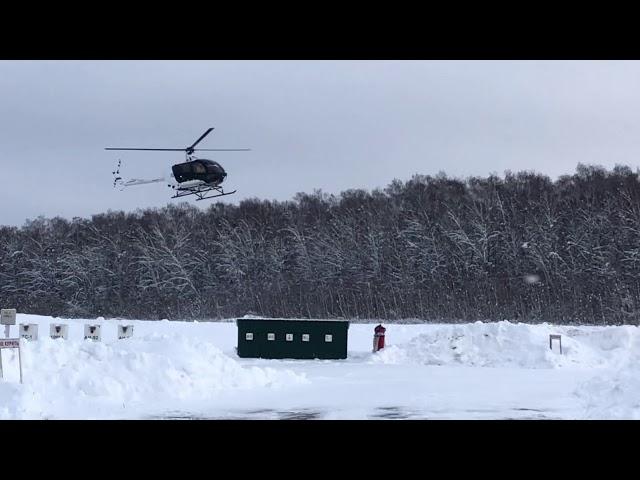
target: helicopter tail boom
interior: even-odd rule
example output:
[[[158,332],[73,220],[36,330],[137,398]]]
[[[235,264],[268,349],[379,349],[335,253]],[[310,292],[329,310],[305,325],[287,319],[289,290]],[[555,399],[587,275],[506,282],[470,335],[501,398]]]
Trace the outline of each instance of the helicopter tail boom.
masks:
[[[131,179],[125,182],[121,177],[117,183],[117,184],[123,187],[124,187],[154,183],[164,182],[165,180],[164,178],[152,179]]]
[[[114,188],[118,186],[121,191],[125,188],[131,186],[141,185],[155,183],[164,182],[167,180],[163,177],[152,179],[140,179],[136,178],[125,180],[120,174],[120,169],[122,165],[121,159],[119,161],[116,170],[112,172],[114,176],[114,180],[113,184]]]

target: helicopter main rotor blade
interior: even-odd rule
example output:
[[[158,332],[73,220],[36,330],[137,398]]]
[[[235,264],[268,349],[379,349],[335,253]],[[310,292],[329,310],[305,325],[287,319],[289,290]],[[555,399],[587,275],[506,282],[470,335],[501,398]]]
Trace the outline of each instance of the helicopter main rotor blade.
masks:
[[[147,151],[181,151],[186,152],[189,156],[195,151],[250,151],[250,149],[199,149],[193,148],[198,144],[210,133],[214,130],[214,127],[210,127],[190,146],[186,148],[132,148],[128,147],[124,148],[117,148],[113,147],[105,148],[105,150]]]
[[[137,151],[177,151],[184,152],[186,149],[171,149],[149,148],[105,148],[105,150],[119,150],[132,151],[130,150]],[[251,151],[251,149],[245,149],[194,149],[191,151]]]
[[[105,150],[129,150],[150,151],[185,151],[185,149],[173,149],[153,148],[105,148]]]
[[[200,136],[191,146],[186,148],[185,150],[189,151],[193,151],[195,146],[205,138],[214,128],[215,127],[210,127],[209,129],[205,131],[206,132]]]

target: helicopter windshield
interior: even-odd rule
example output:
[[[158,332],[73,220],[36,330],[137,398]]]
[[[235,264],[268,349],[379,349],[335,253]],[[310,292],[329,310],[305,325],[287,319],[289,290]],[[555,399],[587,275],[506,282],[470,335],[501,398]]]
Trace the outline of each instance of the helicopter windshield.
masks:
[[[193,173],[196,174],[205,174],[207,169],[206,168],[202,163],[198,162],[194,162],[193,165]]]
[[[210,163],[206,165],[208,173],[219,174],[221,169],[221,168],[218,164],[214,163]]]
[[[191,166],[189,163],[185,163],[181,164],[177,164],[172,167],[173,168],[175,173],[182,174],[190,174],[192,173]]]

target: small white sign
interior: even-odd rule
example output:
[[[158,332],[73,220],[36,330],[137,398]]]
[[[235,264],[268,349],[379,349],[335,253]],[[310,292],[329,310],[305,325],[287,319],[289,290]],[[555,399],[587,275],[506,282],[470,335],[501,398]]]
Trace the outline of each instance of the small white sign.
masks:
[[[332,342],[332,334],[326,334],[325,337],[325,342]]]
[[[50,337],[53,339],[59,339],[57,338],[68,339],[68,325],[64,324],[50,324]]]
[[[275,341],[275,333],[268,333],[267,336],[267,340],[270,341]]]
[[[19,324],[19,331],[20,337],[26,340],[34,341],[38,339],[38,324]]]
[[[16,309],[1,309],[0,312],[0,324],[5,325],[15,325],[16,323]]]
[[[305,342],[309,342],[310,340],[310,335],[308,334],[302,334],[302,341]]]
[[[101,325],[85,325],[84,328],[84,339],[86,340],[88,339],[96,341],[101,341]]]
[[[3,371],[1,350],[8,348],[14,348],[18,350],[18,357],[20,377],[20,383],[23,384],[22,366],[21,357],[20,338],[6,338],[4,339],[0,339],[0,379],[3,379],[4,372]]]
[[[549,347],[552,351],[553,349],[553,340],[558,340],[560,354],[562,354],[562,340],[561,335],[555,334],[550,334],[549,337]]]
[[[293,341],[293,334],[289,333],[287,333],[286,336],[286,341],[290,341],[289,342]]]
[[[118,339],[122,339],[129,338],[133,336],[133,325],[118,325]]]
[[[19,339],[0,339],[0,349],[5,348],[19,348]]]

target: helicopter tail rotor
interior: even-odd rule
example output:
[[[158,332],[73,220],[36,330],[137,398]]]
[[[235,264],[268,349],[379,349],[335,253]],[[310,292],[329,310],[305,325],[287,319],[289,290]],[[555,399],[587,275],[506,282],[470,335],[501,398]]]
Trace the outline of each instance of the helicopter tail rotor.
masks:
[[[113,176],[114,176],[113,187],[119,186],[121,191],[123,190],[125,186],[123,178],[120,175],[120,171],[121,165],[122,163],[120,158],[119,160],[115,171],[112,172]]]

